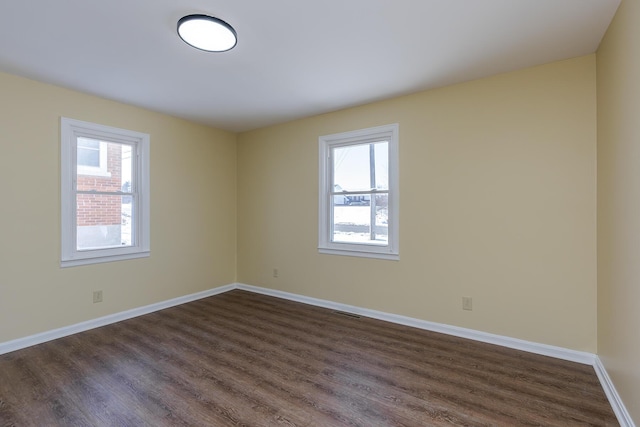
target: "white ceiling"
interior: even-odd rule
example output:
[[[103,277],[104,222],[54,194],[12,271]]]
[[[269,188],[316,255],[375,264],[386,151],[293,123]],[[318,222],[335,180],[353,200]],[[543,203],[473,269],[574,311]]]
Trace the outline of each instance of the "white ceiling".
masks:
[[[158,111],[233,131],[243,131],[369,102],[595,52],[621,0],[177,0],[1,0],[0,5],[0,70]],[[226,53],[208,53],[191,48],[176,35],[176,23],[182,16],[195,13],[209,14],[229,22],[239,34],[237,47]]]

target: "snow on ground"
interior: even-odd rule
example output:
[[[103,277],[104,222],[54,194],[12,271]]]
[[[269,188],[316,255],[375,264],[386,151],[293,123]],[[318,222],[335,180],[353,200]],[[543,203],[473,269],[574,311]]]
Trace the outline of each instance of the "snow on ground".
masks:
[[[386,231],[387,219],[387,213],[386,209],[379,209],[376,216],[377,228],[376,239],[372,242],[370,232],[370,206],[348,206],[336,205],[334,208],[334,241],[347,242],[377,244],[386,244],[388,240],[388,235]]]
[[[122,203],[122,211],[121,218],[122,216],[121,227],[121,241],[123,246],[131,246],[132,242],[132,215],[131,217],[133,203]]]

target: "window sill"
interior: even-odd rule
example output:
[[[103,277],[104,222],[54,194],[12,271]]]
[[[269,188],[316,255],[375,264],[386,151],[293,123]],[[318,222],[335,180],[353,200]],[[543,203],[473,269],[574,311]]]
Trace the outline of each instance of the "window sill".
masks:
[[[111,262],[118,261],[141,258],[150,257],[150,251],[144,251],[135,253],[116,255],[106,256],[102,256],[87,258],[83,258],[64,260],[61,261],[60,266],[63,268],[86,265]]]
[[[334,249],[322,248],[318,248],[319,253],[323,254],[336,255],[358,257],[380,259],[395,261],[399,261],[399,254],[388,253],[372,252],[358,251],[348,250]]]

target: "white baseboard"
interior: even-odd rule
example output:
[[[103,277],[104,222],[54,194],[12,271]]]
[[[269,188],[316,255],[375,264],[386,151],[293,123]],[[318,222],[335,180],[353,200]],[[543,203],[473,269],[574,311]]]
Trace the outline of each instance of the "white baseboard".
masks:
[[[527,341],[488,333],[470,329],[453,326],[387,313],[305,296],[243,284],[237,284],[237,288],[244,290],[331,309],[346,312],[421,329],[469,339],[556,358],[593,366],[596,357],[593,353],[582,352],[554,346]]]
[[[599,357],[596,355],[594,366],[595,371],[606,395],[619,422],[622,427],[636,427],[630,415],[620,397],[613,383]]]
[[[358,307],[281,291],[238,283],[224,286],[141,307],[113,314],[3,343],[0,343],[0,355],[10,352],[59,338],[139,316],[229,291],[239,289],[330,309],[352,313],[385,321],[488,343],[585,364],[595,365],[596,355],[589,353],[576,351],[522,340],[459,327],[442,324]]]
[[[70,335],[96,328],[121,321],[193,301],[232,290],[236,288],[236,284],[232,284],[188,295],[133,309],[64,327],[29,336],[2,343],[0,343],[0,355]]]
[[[224,286],[133,309],[18,339],[0,343],[0,355],[63,337],[186,303],[233,290],[238,289],[326,308],[355,314],[403,325],[478,341],[593,366],[610,403],[622,427],[636,427],[631,418],[598,356],[594,354],[487,333],[470,329],[447,325],[363,308],[276,290],[239,283]]]

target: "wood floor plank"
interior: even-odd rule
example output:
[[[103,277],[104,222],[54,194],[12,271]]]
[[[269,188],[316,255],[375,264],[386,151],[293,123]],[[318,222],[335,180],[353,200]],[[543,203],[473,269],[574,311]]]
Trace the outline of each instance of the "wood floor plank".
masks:
[[[0,356],[0,426],[436,426],[618,426],[617,422],[592,367],[367,318],[347,316],[330,310],[243,291],[236,290]]]

